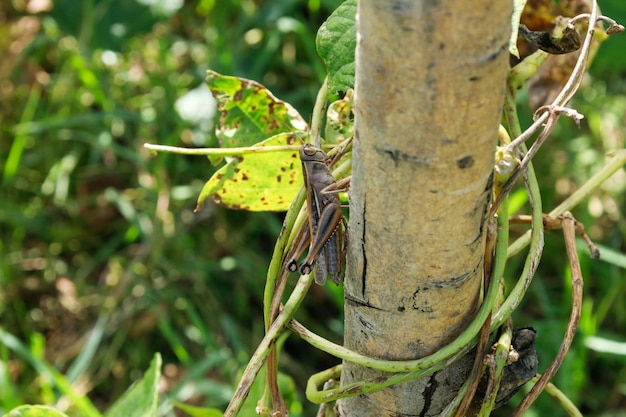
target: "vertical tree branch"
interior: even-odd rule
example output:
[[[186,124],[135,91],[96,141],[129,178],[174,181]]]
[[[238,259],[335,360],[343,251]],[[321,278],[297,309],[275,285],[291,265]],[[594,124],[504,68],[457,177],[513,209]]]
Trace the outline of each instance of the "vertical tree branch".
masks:
[[[436,351],[457,336],[473,317],[480,303],[487,216],[492,190],[494,154],[507,73],[511,2],[466,2],[462,0],[423,1],[384,1],[360,0],[358,6],[358,41],[356,63],[356,139],[354,145],[351,202],[349,263],[345,285],[346,303],[346,347],[374,357],[399,360],[419,358]],[[340,400],[340,411],[343,416],[437,415],[453,396],[471,367],[471,359],[456,370],[446,369],[432,376],[356,397]],[[341,385],[378,376],[380,372],[345,362]]]

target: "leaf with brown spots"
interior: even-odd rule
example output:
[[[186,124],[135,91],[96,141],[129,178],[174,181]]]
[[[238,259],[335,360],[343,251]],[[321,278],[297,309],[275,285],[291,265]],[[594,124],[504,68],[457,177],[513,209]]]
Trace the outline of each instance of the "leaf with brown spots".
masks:
[[[216,126],[216,135],[223,148],[251,146],[279,133],[294,131],[307,131],[308,127],[306,122],[290,104],[278,99],[262,85],[254,81],[242,78],[222,75],[209,70],[206,80],[208,86],[216,100],[220,118]]]
[[[328,108],[326,121],[325,140],[326,143],[333,144],[341,142],[353,135],[354,131],[353,114],[352,110],[354,104],[353,99],[354,91],[350,88],[342,99],[332,102]]]
[[[206,199],[210,197],[219,204],[227,208],[254,211],[286,211],[302,186],[303,181],[300,162],[297,149],[289,151],[265,152],[254,152],[235,157],[228,163],[217,171],[205,184],[200,194],[196,210],[198,210]],[[273,146],[292,145],[302,143],[307,134],[303,132],[289,132],[278,134],[254,146]]]

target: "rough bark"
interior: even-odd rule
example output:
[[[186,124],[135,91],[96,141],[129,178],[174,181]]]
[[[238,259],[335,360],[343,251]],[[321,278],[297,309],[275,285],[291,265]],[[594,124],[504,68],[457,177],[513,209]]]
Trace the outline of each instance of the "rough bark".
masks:
[[[358,42],[356,60],[356,136],[353,155],[353,175],[350,193],[350,242],[345,289],[345,346],[374,357],[398,360],[415,359],[431,354],[454,339],[472,319],[479,305],[486,231],[486,217],[491,197],[493,163],[508,63],[508,45],[512,1],[476,1],[454,0],[392,1],[360,0],[358,4]],[[438,374],[388,388],[377,392],[340,400],[339,407],[342,416],[436,416],[455,394],[471,363],[444,369]],[[380,376],[380,372],[345,362],[341,384]]]

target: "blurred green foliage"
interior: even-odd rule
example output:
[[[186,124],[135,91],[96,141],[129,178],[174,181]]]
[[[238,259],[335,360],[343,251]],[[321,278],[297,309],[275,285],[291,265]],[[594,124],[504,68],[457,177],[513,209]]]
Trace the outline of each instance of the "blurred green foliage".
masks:
[[[315,32],[340,0],[234,1],[97,0],[41,2],[14,0],[0,3],[0,168],[0,326],[28,348],[22,354],[0,343],[0,414],[23,403],[54,404],[74,416],[77,412],[27,358],[45,361],[67,376],[78,394],[87,395],[103,411],[145,372],[155,352],[163,353],[163,398],[222,409],[229,399],[239,374],[263,334],[262,301],[265,272],[282,219],[275,214],[228,211],[209,203],[194,215],[196,197],[214,169],[206,158],[163,154],[153,159],[142,147],[145,142],[182,146],[215,146],[212,130],[213,102],[202,83],[207,69],[257,80],[308,117],[325,70],[315,51]],[[555,135],[535,159],[547,212],[602,165],[605,152],[625,147],[626,93],[626,36],[618,34],[604,43],[573,106],[587,117],[579,130],[571,120],[562,120]],[[626,407],[626,350],[608,342],[626,342],[625,270],[612,263],[591,260],[581,251],[585,284],[585,304],[580,329],[570,354],[555,381],[587,415],[610,415]],[[562,237],[555,231],[546,237],[546,249],[533,288],[516,316],[518,324],[535,326],[542,369],[556,353],[569,313],[569,286]],[[626,176],[622,170],[574,212],[595,241],[619,253],[625,252],[626,223],[624,219]],[[299,317],[315,332],[339,342],[341,335],[341,288],[313,288]],[[286,343],[280,367],[296,381],[295,395],[301,395],[308,375],[337,363],[292,336]],[[602,1],[603,13],[626,23],[626,8],[621,0]],[[545,394],[533,409],[532,415],[562,415]],[[512,280],[518,269],[514,258],[506,270]],[[160,415],[173,415],[167,400],[159,409]],[[305,404],[303,415],[315,415]]]

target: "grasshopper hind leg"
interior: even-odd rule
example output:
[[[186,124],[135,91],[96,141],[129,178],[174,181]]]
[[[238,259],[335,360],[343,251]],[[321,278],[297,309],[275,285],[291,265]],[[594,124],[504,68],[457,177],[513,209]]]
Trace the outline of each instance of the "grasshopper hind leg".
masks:
[[[323,253],[320,253],[315,262],[314,269],[314,273],[315,271],[314,277],[315,283],[322,286],[326,284],[327,278],[327,262],[326,258]]]
[[[338,226],[329,239],[325,246],[325,254],[327,261],[327,274],[337,286],[341,281],[341,277],[343,261],[342,252],[343,254],[342,241],[343,234]]]

